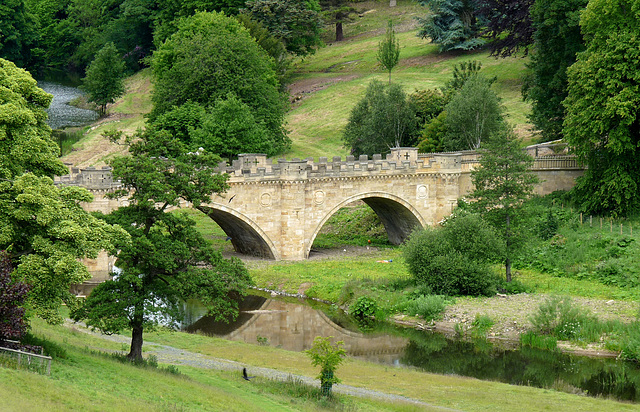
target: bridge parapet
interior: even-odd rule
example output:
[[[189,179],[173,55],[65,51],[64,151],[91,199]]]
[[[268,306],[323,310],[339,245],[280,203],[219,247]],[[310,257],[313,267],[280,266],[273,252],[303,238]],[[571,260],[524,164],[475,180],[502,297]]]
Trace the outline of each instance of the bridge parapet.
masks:
[[[238,159],[233,161],[231,167],[224,162],[219,165],[218,171],[229,173],[232,181],[269,179],[284,180],[302,180],[312,178],[365,176],[372,175],[380,175],[426,173],[432,173],[440,171],[459,172],[462,164],[463,155],[459,153],[434,154],[427,156],[418,153],[417,148],[395,148],[384,158],[379,154],[373,155],[371,159],[366,155],[361,155],[357,159],[353,156],[347,156],[345,160],[338,156],[333,157],[330,161],[327,157],[320,157],[316,163],[313,158],[288,160],[278,159],[276,163],[269,162],[265,154],[240,154]]]

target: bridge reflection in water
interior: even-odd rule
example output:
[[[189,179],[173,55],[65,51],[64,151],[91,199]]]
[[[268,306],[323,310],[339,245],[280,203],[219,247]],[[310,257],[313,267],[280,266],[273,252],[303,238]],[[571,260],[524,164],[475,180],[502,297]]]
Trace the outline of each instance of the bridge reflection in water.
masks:
[[[204,316],[205,308],[197,302],[188,302],[187,309],[186,330],[231,340],[255,344],[265,344],[293,351],[302,351],[310,348],[316,336],[333,336],[333,341],[344,341],[345,349],[350,356],[380,363],[398,364],[409,342],[408,338],[379,334],[365,334],[349,329],[331,320],[324,312],[302,304],[291,303],[250,295],[240,304],[240,313],[236,320],[228,323],[214,321],[212,317]]]

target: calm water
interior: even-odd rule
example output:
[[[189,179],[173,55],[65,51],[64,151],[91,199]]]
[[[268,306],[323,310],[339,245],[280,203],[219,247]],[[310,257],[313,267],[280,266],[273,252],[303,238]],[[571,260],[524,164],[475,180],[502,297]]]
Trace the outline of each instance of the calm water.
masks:
[[[72,100],[82,95],[82,91],[75,87],[67,86],[56,82],[38,81],[38,86],[48,93],[53,95],[52,103],[47,111],[49,116],[47,123],[54,130],[66,127],[83,126],[97,119],[99,114],[91,110],[82,109],[71,106],[68,103]]]
[[[485,341],[468,342],[450,339],[440,334],[382,325],[371,331],[363,332],[343,313],[334,307],[300,302],[275,300],[257,296],[249,296],[241,305],[241,314],[235,321],[228,324],[203,316],[204,308],[196,302],[190,302],[187,311],[188,318],[186,330],[254,344],[274,346],[289,350],[301,351],[309,348],[316,336],[332,336],[337,340],[343,340],[348,355],[366,360],[400,367],[407,366],[416,367],[428,372],[466,376],[487,380],[583,393],[594,396],[610,396],[618,399],[640,402],[640,366],[636,363],[576,356],[530,348],[523,348],[519,350],[505,350]]]

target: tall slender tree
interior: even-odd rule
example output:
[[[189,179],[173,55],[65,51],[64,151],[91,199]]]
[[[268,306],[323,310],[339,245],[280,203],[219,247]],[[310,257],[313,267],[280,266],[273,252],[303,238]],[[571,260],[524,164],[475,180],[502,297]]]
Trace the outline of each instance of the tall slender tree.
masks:
[[[379,44],[377,56],[378,61],[383,68],[389,72],[389,84],[391,84],[391,72],[397,64],[399,59],[400,49],[399,41],[395,36],[395,31],[393,28],[393,22],[389,19],[385,37]]]
[[[532,194],[534,184],[539,180],[530,170],[533,160],[522,147],[512,130],[504,128],[501,132],[494,134],[492,138],[484,141],[479,152],[480,156],[479,167],[472,171],[472,181],[475,187],[472,196],[477,200],[473,206],[498,228],[502,231],[505,244],[505,254],[504,258],[506,278],[507,282],[511,282],[511,258],[518,245],[513,230],[513,221],[522,202]]]

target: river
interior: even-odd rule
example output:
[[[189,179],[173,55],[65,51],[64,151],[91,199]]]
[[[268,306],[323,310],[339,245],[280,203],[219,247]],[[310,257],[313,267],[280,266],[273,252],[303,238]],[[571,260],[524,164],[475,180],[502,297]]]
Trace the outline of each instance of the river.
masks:
[[[624,401],[640,402],[640,365],[631,362],[571,355],[558,352],[525,347],[518,350],[510,350],[498,347],[485,340],[468,341],[452,339],[438,333],[422,331],[385,324],[363,331],[346,315],[334,306],[294,300],[276,300],[263,296],[251,295],[242,302],[240,316],[231,323],[217,322],[203,315],[203,307],[194,301],[189,303],[187,313],[187,331],[258,345],[268,345],[288,350],[299,351],[309,349],[315,336],[333,336],[335,340],[342,340],[349,356],[369,361],[401,367],[417,367],[427,372],[465,376],[517,385],[526,385],[594,396],[608,396]]]

